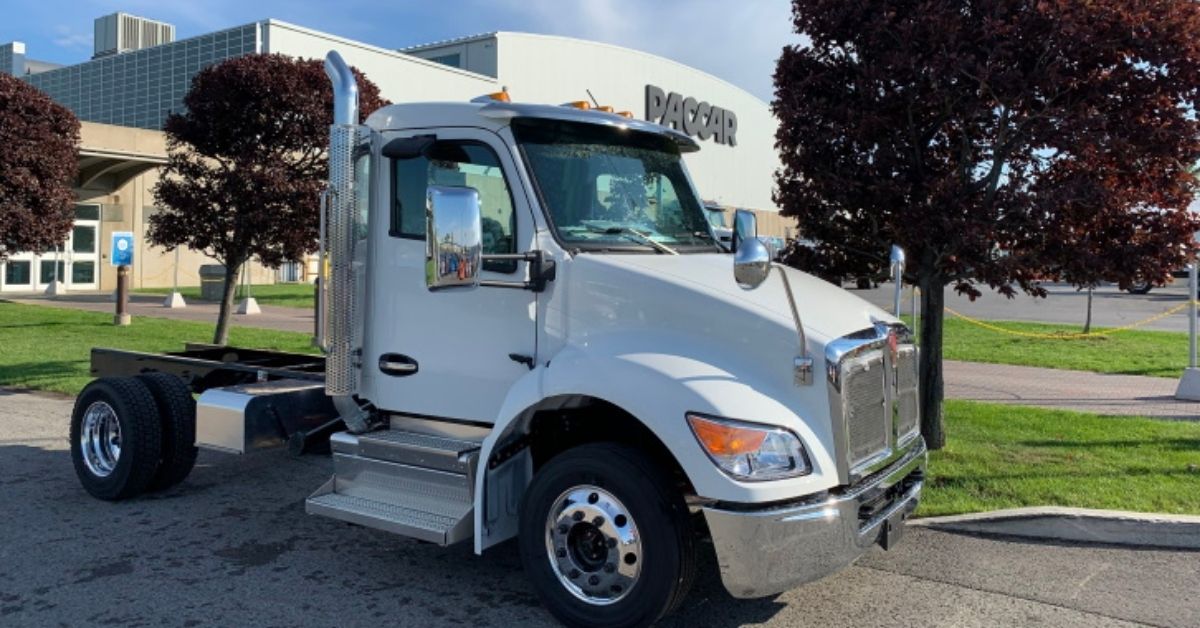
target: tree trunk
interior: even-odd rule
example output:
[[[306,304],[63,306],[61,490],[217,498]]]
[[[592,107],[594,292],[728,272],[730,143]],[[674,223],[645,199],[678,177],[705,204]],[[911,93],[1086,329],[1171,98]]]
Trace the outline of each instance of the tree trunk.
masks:
[[[919,336],[920,352],[919,372],[921,433],[930,449],[941,449],[945,443],[943,416],[944,385],[943,368],[944,294],[945,287],[940,281],[922,278],[920,282],[921,316]]]
[[[1090,333],[1090,329],[1092,321],[1093,297],[1093,287],[1089,286],[1087,293],[1087,307],[1085,323],[1083,329],[1084,334]]]
[[[226,263],[223,291],[213,343],[219,345],[228,345],[229,325],[230,318],[233,311],[233,305],[237,283],[238,274],[242,265],[241,263]]]

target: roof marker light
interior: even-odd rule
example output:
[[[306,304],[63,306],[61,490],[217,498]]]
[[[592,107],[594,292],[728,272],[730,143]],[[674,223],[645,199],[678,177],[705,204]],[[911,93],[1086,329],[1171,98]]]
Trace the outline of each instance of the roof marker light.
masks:
[[[588,101],[580,100],[578,101],[572,101],[564,104],[564,106],[575,108],[583,110],[589,110],[593,107]]]
[[[625,118],[630,119],[634,118],[633,117],[633,113],[630,111],[621,111],[616,114],[618,115]]]

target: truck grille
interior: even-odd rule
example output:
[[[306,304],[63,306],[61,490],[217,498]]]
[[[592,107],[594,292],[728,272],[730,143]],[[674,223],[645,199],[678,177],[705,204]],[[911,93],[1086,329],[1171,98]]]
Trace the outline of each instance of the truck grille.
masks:
[[[847,365],[843,381],[846,421],[851,467],[886,450],[889,443],[885,407],[884,369],[881,355],[875,354],[874,359],[857,361]]]
[[[834,341],[827,348],[827,364],[834,397],[835,419],[839,413],[843,424],[846,462],[852,475],[868,472],[913,439],[919,430],[919,408],[917,366],[917,352],[905,328],[881,325]],[[898,332],[895,345],[889,345],[888,334]],[[896,346],[894,355],[890,346]]]

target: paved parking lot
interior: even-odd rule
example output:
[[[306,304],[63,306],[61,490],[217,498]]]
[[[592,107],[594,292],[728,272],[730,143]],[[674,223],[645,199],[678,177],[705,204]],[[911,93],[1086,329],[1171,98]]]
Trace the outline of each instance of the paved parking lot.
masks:
[[[1065,284],[1047,284],[1048,295],[1045,299],[1019,294],[1011,300],[983,286],[984,294],[974,302],[955,294],[951,288],[947,288],[947,306],[967,316],[987,320],[1009,320],[1060,323],[1082,326],[1086,315],[1086,293]],[[1186,280],[1178,280],[1164,288],[1154,288],[1148,295],[1133,295],[1119,290],[1114,286],[1102,286],[1096,289],[1093,296],[1093,324],[1099,327],[1111,327],[1127,325],[1147,319],[1181,304],[1187,300]],[[890,311],[893,297],[892,284],[888,283],[872,290],[859,290],[848,287],[854,293]],[[1188,328],[1187,309],[1146,325],[1144,329],[1187,332]],[[911,312],[911,290],[906,288],[903,297],[903,312]]]
[[[327,478],[331,466],[327,457],[290,458],[281,451],[240,457],[203,452],[197,469],[182,486],[158,495],[113,505],[90,499],[76,483],[65,441],[69,399],[0,390],[0,626],[381,626],[553,626],[525,581],[513,545],[507,544],[476,558],[467,547],[441,548],[303,514],[303,498]],[[1068,546],[962,536],[913,527],[904,545],[891,553],[876,550],[844,573],[771,599],[739,602],[724,593],[707,556],[706,571],[682,611],[667,626],[1120,626],[1124,625],[1195,626],[1200,610],[1200,553],[1109,547]]]

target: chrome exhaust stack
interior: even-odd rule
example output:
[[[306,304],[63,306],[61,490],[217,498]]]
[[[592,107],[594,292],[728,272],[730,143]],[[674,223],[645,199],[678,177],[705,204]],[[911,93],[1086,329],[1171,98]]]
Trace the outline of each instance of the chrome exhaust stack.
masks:
[[[320,285],[316,344],[326,353],[325,390],[351,431],[358,432],[367,430],[367,414],[352,397],[358,389],[358,369],[355,344],[356,326],[361,324],[360,313],[356,311],[356,280],[354,266],[356,187],[354,181],[354,152],[359,143],[359,92],[354,75],[339,53],[331,50],[325,60],[324,67],[333,87],[333,123],[330,128],[330,142],[328,154],[329,180],[322,197],[319,271]]]

